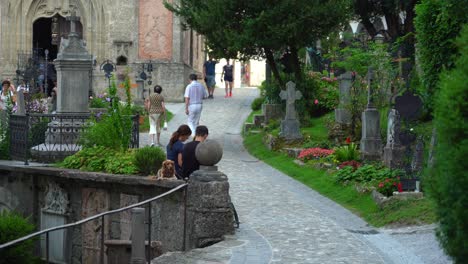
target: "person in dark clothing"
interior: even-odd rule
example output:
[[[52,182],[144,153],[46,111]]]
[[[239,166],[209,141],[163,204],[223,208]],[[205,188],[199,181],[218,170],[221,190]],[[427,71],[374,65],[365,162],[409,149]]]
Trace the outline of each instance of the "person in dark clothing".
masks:
[[[179,126],[179,128],[172,135],[170,140],[166,148],[167,155],[167,159],[174,161],[176,174],[177,178],[182,179],[182,167],[183,163],[182,152],[184,147],[184,143],[190,136],[192,132],[188,125],[184,125]]]
[[[208,128],[202,125],[197,127],[196,129],[194,141],[185,144],[182,154],[182,158],[183,162],[182,167],[182,173],[184,178],[188,178],[194,171],[198,170],[200,165],[198,161],[195,156],[195,152],[196,148],[199,143],[205,141],[208,136]]]

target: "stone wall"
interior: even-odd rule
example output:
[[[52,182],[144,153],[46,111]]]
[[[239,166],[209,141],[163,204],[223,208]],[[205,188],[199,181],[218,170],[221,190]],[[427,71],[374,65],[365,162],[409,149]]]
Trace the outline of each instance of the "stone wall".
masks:
[[[0,165],[0,207],[20,212],[25,216],[31,216],[32,221],[39,227],[45,228],[53,226],[52,223],[71,223],[101,212],[120,208],[161,194],[183,183],[182,181],[172,181],[158,182],[142,177],[125,175],[123,176],[44,167],[11,166],[4,163]],[[184,204],[183,199],[183,193],[180,191],[152,203],[152,239],[161,241],[163,251],[179,251],[183,249]],[[76,228],[71,228],[63,232],[56,231],[56,236],[64,241],[63,245],[58,244],[62,256],[56,256],[56,260],[63,260],[67,263],[98,263],[100,244],[101,221],[92,221]],[[131,237],[130,212],[123,212],[105,218],[105,229],[106,239],[118,239],[127,240]]]

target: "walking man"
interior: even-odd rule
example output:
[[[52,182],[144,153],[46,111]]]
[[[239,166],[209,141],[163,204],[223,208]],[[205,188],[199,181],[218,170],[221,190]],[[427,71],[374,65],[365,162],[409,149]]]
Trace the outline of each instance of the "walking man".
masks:
[[[197,74],[190,74],[189,77],[191,83],[186,87],[184,96],[185,98],[185,111],[188,116],[188,120],[187,123],[191,130],[191,131],[195,131],[196,127],[198,126],[201,114],[202,109],[203,99],[207,97],[207,93],[203,85],[197,81]]]
[[[209,92],[208,98],[213,99],[213,94],[216,82],[215,79],[215,66],[217,62],[212,58],[209,59],[209,60],[204,63],[203,71],[204,75],[204,77],[208,90],[208,94]]]

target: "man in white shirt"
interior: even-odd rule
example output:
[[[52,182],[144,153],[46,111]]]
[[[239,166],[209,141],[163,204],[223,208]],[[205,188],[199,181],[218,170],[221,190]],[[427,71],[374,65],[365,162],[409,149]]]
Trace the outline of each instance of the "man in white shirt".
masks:
[[[185,98],[185,111],[188,116],[188,120],[187,122],[193,134],[196,128],[199,124],[202,108],[203,103],[203,99],[207,97],[208,95],[203,85],[197,81],[197,74],[190,74],[189,78],[191,82],[186,88],[184,96]]]

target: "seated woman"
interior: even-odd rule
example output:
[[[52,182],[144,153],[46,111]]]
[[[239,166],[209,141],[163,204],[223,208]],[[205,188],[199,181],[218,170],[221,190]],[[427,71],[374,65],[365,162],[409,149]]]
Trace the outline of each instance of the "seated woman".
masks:
[[[175,170],[177,178],[182,179],[182,164],[183,162],[182,157],[182,153],[185,141],[189,138],[192,132],[189,126],[184,124],[179,127],[172,135],[170,140],[166,148],[167,155],[167,159],[174,161],[175,166]]]

